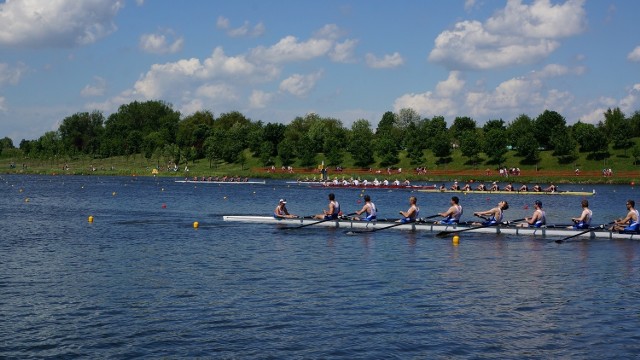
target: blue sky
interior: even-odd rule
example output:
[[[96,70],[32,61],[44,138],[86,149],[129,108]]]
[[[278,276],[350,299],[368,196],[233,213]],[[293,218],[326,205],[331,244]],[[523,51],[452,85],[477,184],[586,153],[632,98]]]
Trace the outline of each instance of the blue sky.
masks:
[[[640,2],[635,0],[500,1],[486,0],[422,1],[355,0],[351,1],[251,0],[218,1],[120,0],[0,0],[0,138],[9,136],[17,146],[22,139],[34,139],[58,127],[62,119],[77,112],[100,110],[107,116],[131,101],[164,100],[185,116],[202,109],[218,114],[238,110],[253,120],[285,123],[311,112],[340,119],[347,128],[357,119],[367,119],[375,127],[384,112],[412,108],[425,118],[442,114],[450,125],[456,116],[470,116],[480,124],[495,118],[509,122],[522,113],[535,117],[547,109],[560,112],[570,125],[578,121],[597,123],[607,108],[620,107],[627,116],[640,109],[640,34],[636,25]]]

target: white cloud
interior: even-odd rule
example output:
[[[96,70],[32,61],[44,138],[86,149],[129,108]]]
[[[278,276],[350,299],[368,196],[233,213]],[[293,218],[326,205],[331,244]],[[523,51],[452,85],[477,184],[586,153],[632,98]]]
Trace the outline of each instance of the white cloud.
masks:
[[[388,54],[381,58],[381,59],[370,53],[366,54],[365,58],[367,65],[371,68],[392,68],[397,67],[404,64],[404,60],[401,55],[397,52],[390,55]]]
[[[333,48],[333,41],[328,39],[312,38],[304,42],[299,42],[297,38],[293,36],[287,36],[272,46],[267,48],[262,46],[254,48],[250,54],[250,58],[255,61],[260,62],[280,63],[296,61],[304,61],[326,55]]]
[[[295,74],[286,79],[282,81],[279,87],[280,91],[287,92],[299,97],[303,97],[307,95],[315,86],[316,82],[321,78],[322,72],[321,71],[306,75]]]
[[[5,63],[0,63],[0,88],[5,84],[9,84],[13,85],[17,84],[22,76],[27,70],[27,66],[21,63],[15,66],[11,66]]]
[[[6,101],[4,97],[0,96],[0,111],[7,111]]]
[[[139,6],[143,6],[144,4],[144,0],[136,0],[136,4]]]
[[[464,9],[467,11],[471,11],[469,10],[473,9],[476,4],[476,1],[474,0],[465,0],[464,7]]]
[[[640,62],[640,46],[637,46],[632,52],[628,54],[627,59],[631,61],[638,62]]]
[[[202,97],[215,100],[221,100],[232,101],[237,99],[237,94],[236,96],[235,91],[232,87],[225,84],[206,84],[197,88],[195,93],[197,97]]]
[[[464,88],[465,82],[464,80],[460,79],[460,75],[461,75],[459,71],[451,71],[447,80],[439,82],[436,86],[436,95],[443,97],[450,97],[460,92]]]
[[[355,62],[354,51],[358,41],[352,39],[348,39],[340,43],[336,43],[333,49],[329,54],[330,59],[335,62],[342,63],[348,63]]]
[[[35,0],[9,1],[0,4],[0,44],[4,45],[28,47],[70,47],[91,44],[115,31],[116,27],[113,20],[120,9],[124,6],[124,2],[120,0],[68,0],[46,1]]]
[[[162,54],[175,53],[181,51],[183,47],[184,41],[183,37],[176,37],[171,44],[166,36],[174,37],[174,34],[172,30],[165,31],[166,35],[164,34],[144,34],[141,36],[139,45],[142,50],[146,52],[158,54]]]
[[[261,36],[266,31],[264,24],[261,22],[252,27],[248,21],[245,21],[241,27],[235,28],[231,28],[230,20],[222,16],[219,16],[216,23],[217,28],[221,29],[226,31],[227,35],[231,37],[242,37],[246,36],[255,37]]]
[[[249,104],[252,109],[259,109],[264,108],[271,102],[275,95],[273,94],[259,90],[253,90],[253,91],[249,99]]]
[[[546,57],[560,46],[558,39],[578,34],[584,31],[586,24],[586,14],[583,6],[584,0],[567,0],[564,4],[554,5],[548,0],[538,0],[529,5],[524,4],[519,0],[509,0],[505,8],[483,23],[476,21],[464,21],[456,23],[453,29],[444,31],[436,38],[434,47],[428,57],[430,61],[442,64],[452,69],[489,69],[534,62]]]
[[[84,87],[80,92],[81,96],[86,97],[92,97],[101,96],[105,94],[107,86],[106,80],[102,77],[94,76],[94,84],[89,84]]]

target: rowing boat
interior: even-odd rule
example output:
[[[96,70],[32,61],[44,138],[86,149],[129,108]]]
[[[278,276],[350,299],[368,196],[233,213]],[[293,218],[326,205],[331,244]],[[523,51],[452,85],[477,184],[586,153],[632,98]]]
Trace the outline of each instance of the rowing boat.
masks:
[[[289,183],[295,183],[299,185],[306,185],[312,188],[320,188],[327,189],[325,188],[346,189],[381,190],[407,190],[416,191],[433,190],[437,186],[433,185],[375,185],[371,183],[365,185],[361,183],[357,185],[351,184],[346,185],[340,184],[336,184],[329,182],[304,182],[286,182]]]
[[[576,230],[572,229],[547,227],[535,228],[519,227],[504,225],[477,228],[467,225],[449,225],[435,224],[427,222],[415,222],[396,226],[392,228],[397,230],[435,232],[450,231],[458,230],[462,231],[486,234],[495,234],[518,235],[537,237],[563,237],[576,236],[581,238],[600,239],[640,239],[640,233],[635,233],[631,234],[614,232],[605,229],[595,228],[591,231],[584,233],[585,230]],[[359,221],[348,219],[343,219],[320,222],[316,219],[308,218],[276,219],[271,216],[223,216],[223,221],[234,222],[268,224],[275,224],[283,226],[299,226],[317,223],[317,227],[327,227],[338,228],[346,230],[358,229],[363,230],[374,230],[381,227],[392,225],[397,223],[389,221],[381,221],[373,222]]]
[[[263,181],[216,181],[200,180],[194,181],[196,180],[175,180],[176,183],[183,183],[204,184],[241,184],[239,185],[246,184],[264,184],[267,182]]]
[[[475,194],[489,194],[512,195],[562,195],[585,196],[590,196],[595,195],[595,189],[591,192],[585,191],[566,191],[546,192],[524,191],[506,191],[502,190],[494,191],[470,190],[471,191],[461,190],[452,190],[426,189],[422,189],[417,191],[432,193],[452,193]]]

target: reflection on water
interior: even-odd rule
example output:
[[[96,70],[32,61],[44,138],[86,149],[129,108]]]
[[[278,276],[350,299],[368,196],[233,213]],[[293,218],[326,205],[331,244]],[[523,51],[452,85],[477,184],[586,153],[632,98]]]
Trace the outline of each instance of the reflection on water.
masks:
[[[3,235],[0,241],[0,357],[19,358],[68,357],[340,358],[634,358],[640,351],[638,313],[640,286],[639,241],[580,240],[557,244],[539,238],[463,233],[457,245],[428,233],[387,230],[347,236],[344,230],[312,227],[287,232],[270,225],[222,223],[222,214],[270,214],[279,198],[287,197],[290,212],[311,215],[326,206],[326,190],[275,184],[228,187],[184,186],[169,179],[97,177],[2,176],[0,184],[0,212],[3,216]],[[596,222],[606,222],[624,212],[624,200],[635,195],[635,188],[597,186],[598,195],[589,198]],[[579,211],[580,197],[543,197],[548,216],[554,222],[565,222]],[[406,207],[406,191],[370,192],[383,217],[392,217]],[[416,193],[423,213],[437,213],[448,207],[448,194]],[[460,197],[466,214],[495,205],[497,195],[468,195]],[[528,217],[535,197],[511,197],[507,218]],[[345,211],[360,208],[361,191],[334,190]]]

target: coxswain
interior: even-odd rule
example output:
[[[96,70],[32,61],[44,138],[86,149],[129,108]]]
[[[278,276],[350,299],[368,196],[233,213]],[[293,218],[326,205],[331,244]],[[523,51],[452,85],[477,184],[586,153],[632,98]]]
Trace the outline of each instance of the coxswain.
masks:
[[[410,205],[409,209],[406,212],[402,211],[398,212],[401,214],[403,218],[397,221],[403,223],[415,222],[416,219],[419,215],[419,209],[417,206],[417,199],[414,195],[409,198]]]
[[[315,215],[314,218],[319,219],[328,220],[333,219],[337,219],[340,213],[340,207],[339,203],[335,200],[335,196],[332,192],[328,195],[329,203],[328,208],[327,210],[323,210],[323,212],[324,213]]]
[[[584,199],[581,202],[582,211],[580,217],[571,218],[575,225],[568,227],[574,229],[589,229],[592,217],[592,211],[588,207],[589,205],[588,200]]]
[[[634,200],[627,200],[626,205],[628,211],[626,217],[622,219],[615,220],[613,226],[609,230],[615,231],[628,232],[637,232],[640,227],[640,221],[639,223],[640,216],[638,212],[635,208],[635,204]]]
[[[546,224],[546,213],[542,208],[542,204],[540,200],[536,200],[534,203],[534,211],[531,217],[525,217],[524,222],[517,225],[520,227],[540,227]]]
[[[450,206],[448,210],[442,213],[439,213],[440,216],[444,217],[444,219],[434,223],[436,224],[447,224],[449,225],[454,224],[458,224],[462,215],[463,211],[462,207],[459,203],[459,198],[456,196],[452,196],[450,202]]]
[[[503,212],[509,208],[508,202],[504,201],[500,201],[497,206],[489,210],[485,211],[478,212],[474,212],[474,216],[483,217],[489,216],[488,220],[478,223],[473,223],[473,225],[478,225],[489,226],[497,224],[503,221]]]
[[[358,215],[360,215],[366,212],[367,216],[361,220],[370,221],[376,220],[377,216],[377,210],[375,204],[371,201],[370,197],[367,193],[364,197],[365,204],[363,206],[361,210],[355,212]],[[353,219],[357,220],[361,219],[357,216]]]
[[[286,207],[286,198],[285,200],[284,198],[279,200],[279,204],[277,206],[274,211],[274,218],[278,219],[287,218],[295,218],[298,216],[289,213]]]

